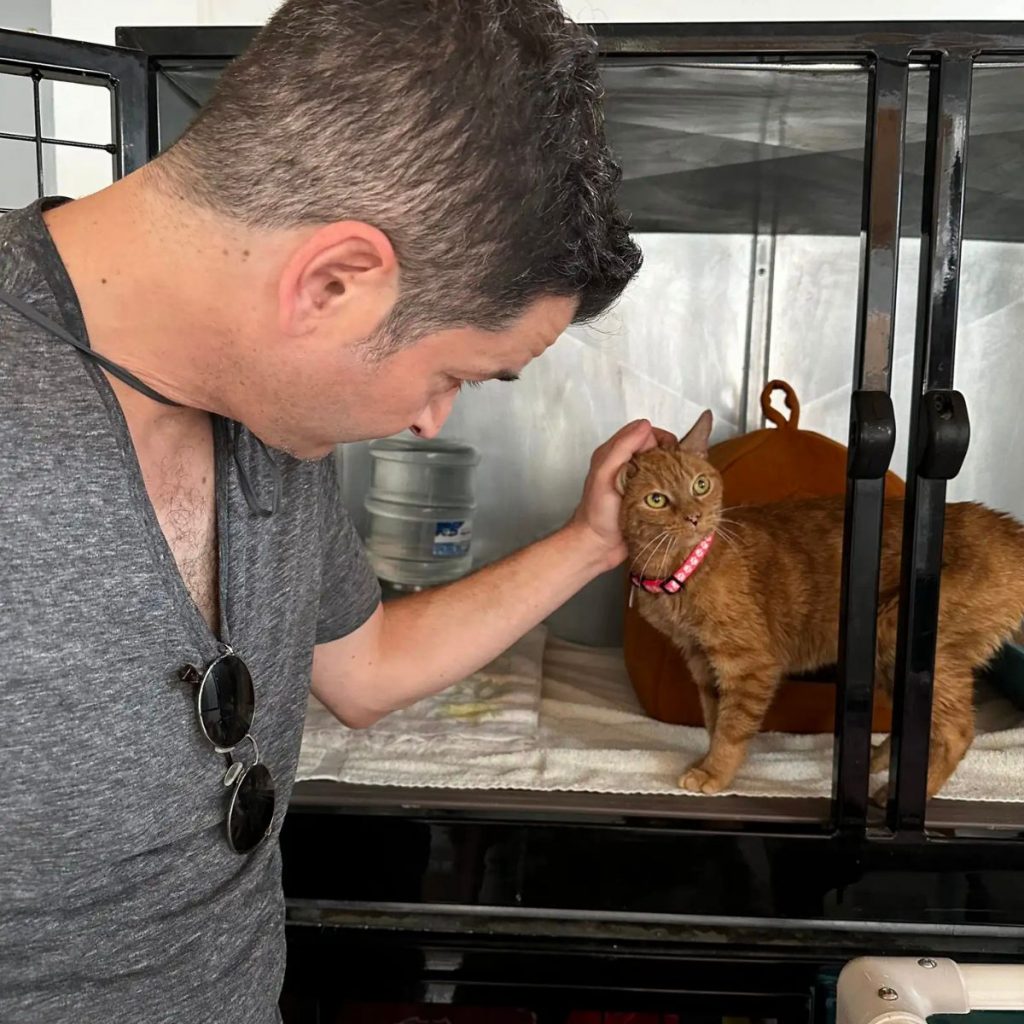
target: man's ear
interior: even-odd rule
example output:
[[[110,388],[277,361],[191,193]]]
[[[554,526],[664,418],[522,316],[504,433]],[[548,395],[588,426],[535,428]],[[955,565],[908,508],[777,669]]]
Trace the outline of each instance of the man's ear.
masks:
[[[696,455],[701,458],[707,458],[709,445],[709,440],[713,425],[713,415],[711,410],[705,410],[687,434],[678,442],[678,450]]]
[[[629,478],[638,473],[638,466],[632,460],[622,466],[617,475],[616,482],[616,490],[620,495],[624,495]]]
[[[346,221],[327,225],[315,231],[290,257],[282,272],[279,285],[279,307],[280,327],[286,335],[301,336],[314,331],[319,322],[333,318],[345,307],[346,316],[351,318],[354,333],[365,327],[368,335],[397,297],[397,261],[389,239],[378,229],[362,222]],[[373,321],[365,325],[356,321],[364,320]]]

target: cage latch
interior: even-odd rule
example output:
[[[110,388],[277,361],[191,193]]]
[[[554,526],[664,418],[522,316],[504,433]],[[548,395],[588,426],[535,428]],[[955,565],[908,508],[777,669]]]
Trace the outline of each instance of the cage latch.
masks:
[[[921,413],[918,420],[918,474],[926,479],[947,480],[954,478],[959,472],[966,456],[970,439],[970,424],[965,398],[959,391],[933,388],[923,395]]]
[[[895,445],[896,427],[892,401],[888,392],[877,390],[855,390],[852,395],[852,408],[848,464],[848,476],[854,479],[881,479],[889,467]]]

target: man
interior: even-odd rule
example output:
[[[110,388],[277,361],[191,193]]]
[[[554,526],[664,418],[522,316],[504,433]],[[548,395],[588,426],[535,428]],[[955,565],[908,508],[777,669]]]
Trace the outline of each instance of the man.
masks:
[[[579,510],[560,532],[463,582],[381,607],[378,588],[339,500],[331,452],[336,443],[411,430],[435,436],[464,382],[511,380],[573,321],[595,316],[618,296],[641,262],[613,200],[619,173],[605,146],[592,42],[548,0],[289,0],[232,68],[187,135],[152,165],[90,198],[40,203],[0,220],[0,465],[6,498],[0,507],[0,664],[0,1020],[7,1022],[272,1022],[284,960],[278,833],[294,778],[307,693],[311,689],[344,723],[358,728],[468,675],[624,556],[613,480],[621,464],[657,440],[646,421],[627,426],[596,453]],[[458,644],[443,642],[453,618],[460,622]]]

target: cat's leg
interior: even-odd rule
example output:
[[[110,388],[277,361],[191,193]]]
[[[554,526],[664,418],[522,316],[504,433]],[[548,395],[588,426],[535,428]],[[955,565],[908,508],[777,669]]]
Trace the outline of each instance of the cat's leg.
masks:
[[[871,758],[870,770],[872,774],[882,772],[887,770],[889,766],[891,754],[891,738],[887,735],[878,745],[873,748]]]
[[[730,659],[722,663],[714,662],[719,686],[718,714],[708,753],[699,763],[686,771],[679,780],[679,787],[688,791],[709,794],[719,793],[731,784],[745,758],[749,742],[758,732],[775,695],[781,676],[780,670],[774,665],[748,666]]]
[[[705,726],[710,736],[714,733],[718,716],[719,698],[714,670],[708,658],[700,650],[692,650],[687,653],[686,659],[689,670],[698,691]]]
[[[955,654],[949,654],[940,649],[936,656],[927,784],[927,795],[929,800],[940,791],[965,755],[974,737],[973,676],[971,665]]]

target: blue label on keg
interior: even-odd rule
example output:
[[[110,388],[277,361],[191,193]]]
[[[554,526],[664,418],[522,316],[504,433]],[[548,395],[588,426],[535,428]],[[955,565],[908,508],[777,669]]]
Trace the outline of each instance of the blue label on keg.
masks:
[[[463,557],[469,553],[472,535],[472,526],[470,521],[440,521],[436,522],[432,556],[442,558]]]

